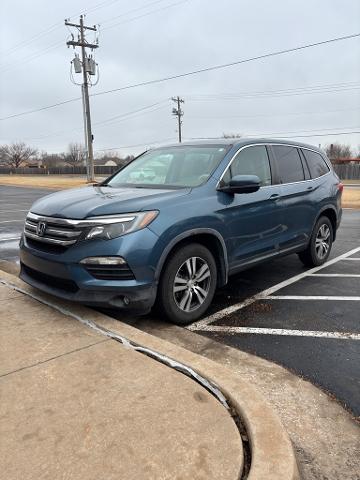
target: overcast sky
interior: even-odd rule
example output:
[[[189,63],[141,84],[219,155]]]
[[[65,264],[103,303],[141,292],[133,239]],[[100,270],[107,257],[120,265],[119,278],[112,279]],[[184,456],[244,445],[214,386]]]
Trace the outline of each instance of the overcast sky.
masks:
[[[100,24],[99,47],[95,55],[100,69],[99,83],[90,89],[93,93],[297,46],[360,32],[360,0],[226,0],[222,1],[200,0],[75,0],[47,1],[2,0],[0,13],[1,29],[0,63],[0,118],[81,96],[80,87],[72,84],[69,76],[70,62],[75,52],[64,45],[70,34],[62,20],[71,16],[75,23],[80,13],[87,13],[86,24]],[[236,133],[249,136],[270,134],[276,137],[293,137],[308,143],[325,145],[332,142],[349,143],[356,150],[360,144],[360,134],[329,135],[333,133],[360,131],[360,39],[356,38],[184,78],[91,98],[91,104],[95,150],[118,148],[122,154],[134,153],[157,142],[176,141],[177,135],[176,119],[171,114],[172,104],[169,97],[179,95],[184,98],[183,137],[187,139],[198,137],[216,137],[226,133]],[[82,106],[80,100],[58,107],[6,120],[0,121],[0,144],[23,140],[39,149],[50,152],[65,151],[69,142],[83,142]],[[150,107],[128,117],[109,119],[145,108]],[[94,37],[88,33],[89,42]]]

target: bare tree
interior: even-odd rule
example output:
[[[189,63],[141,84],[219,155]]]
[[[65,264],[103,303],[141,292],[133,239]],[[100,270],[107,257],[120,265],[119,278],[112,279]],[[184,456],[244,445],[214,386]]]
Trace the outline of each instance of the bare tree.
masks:
[[[24,142],[15,142],[8,145],[4,145],[0,147],[0,162],[5,165],[8,165],[14,168],[18,168],[19,167],[30,160],[30,158],[36,155],[37,151],[36,149],[26,145]]]
[[[79,166],[83,166],[85,163],[86,157],[86,153],[85,149],[83,145],[79,143],[70,143],[68,147],[68,151],[64,156],[63,158],[65,162],[69,164],[73,167]]]
[[[326,153],[330,160],[334,160],[347,158],[351,158],[352,154],[351,148],[350,145],[343,144],[337,143],[333,143],[335,144],[330,144],[326,145],[325,150]]]
[[[65,165],[64,164],[64,159],[65,155],[64,153],[60,153],[50,154],[46,152],[42,152],[40,156],[40,160],[43,166],[49,168],[57,167]]]

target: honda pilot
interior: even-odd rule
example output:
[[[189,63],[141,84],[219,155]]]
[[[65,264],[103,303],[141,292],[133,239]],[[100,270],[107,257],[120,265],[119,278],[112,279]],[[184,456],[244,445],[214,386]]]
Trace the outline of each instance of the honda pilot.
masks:
[[[217,288],[225,285],[231,275],[270,259],[296,253],[306,266],[319,266],[327,260],[340,222],[342,185],[323,151],[313,146],[287,141],[263,139],[221,140],[196,143],[185,143],[157,148],[144,153],[100,184],[53,193],[35,202],[27,216],[20,244],[21,278],[32,286],[59,297],[89,305],[121,309],[138,313],[147,313],[155,304],[171,322],[188,325],[206,313]]]

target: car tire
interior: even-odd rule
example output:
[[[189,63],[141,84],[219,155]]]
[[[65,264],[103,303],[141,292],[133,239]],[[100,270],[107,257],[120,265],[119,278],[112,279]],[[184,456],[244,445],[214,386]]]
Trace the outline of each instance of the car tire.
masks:
[[[331,222],[328,217],[322,216],[316,223],[312,233],[308,248],[298,254],[300,259],[305,266],[312,267],[320,266],[326,262],[330,254],[333,241],[333,227]]]
[[[216,289],[217,279],[217,270],[216,263],[212,254],[207,248],[200,244],[192,243],[184,246],[171,255],[164,268],[160,281],[157,300],[157,307],[166,317],[171,322],[178,325],[186,325],[198,319],[205,313],[212,301]]]

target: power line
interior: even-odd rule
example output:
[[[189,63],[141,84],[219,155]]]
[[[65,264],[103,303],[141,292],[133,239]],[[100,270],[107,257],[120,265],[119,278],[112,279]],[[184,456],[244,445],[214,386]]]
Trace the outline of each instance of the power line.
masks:
[[[148,16],[165,10],[179,5],[185,3],[186,3],[190,0],[181,0],[179,1],[162,7],[132,18],[115,24],[110,25],[102,29],[102,31],[111,29],[112,28],[122,24],[131,22]],[[155,2],[153,3],[157,3],[159,2]]]
[[[128,85],[113,89],[94,93],[90,96],[99,96],[126,90],[168,81],[198,74],[226,68],[233,66],[251,62],[275,56],[279,56],[285,54],[336,42],[359,37],[360,33],[358,33],[330,39],[318,42],[308,44],[292,48],[268,53],[224,64],[208,67],[174,75]],[[52,108],[68,103],[79,100],[77,97],[76,99],[68,100],[29,111],[23,112],[5,117],[0,118],[0,120],[4,120]]]
[[[150,80],[105,91],[94,93],[93,96],[98,96],[125,90],[167,81],[185,77],[216,70],[227,68],[233,66],[263,59],[284,54],[302,50],[318,46],[354,38],[359,37],[360,33],[358,33],[330,39],[322,41],[282,50],[247,58],[224,64],[208,67],[174,75],[172,75],[158,79]]]
[[[67,100],[50,105],[42,107],[32,110],[30,110],[16,114],[11,115],[6,117],[0,118],[0,121],[18,117],[34,113],[53,108],[70,103],[81,100],[81,97],[71,99]]]
[[[43,55],[49,51],[61,46],[64,42],[56,42],[53,46],[36,52],[29,57],[27,57],[20,62],[15,62],[4,65],[3,73],[18,67],[22,67],[25,64],[30,62]],[[47,29],[31,37],[28,41],[24,41],[15,48],[15,46],[4,54],[11,54],[18,49],[26,46],[32,43],[39,38],[52,32],[58,28],[61,24],[56,23]],[[122,24],[127,23],[158,12],[185,2],[190,0],[181,0],[180,2],[163,7],[159,9],[148,12],[146,14],[135,17],[105,28],[104,30]],[[106,20],[102,24],[114,20],[114,18],[119,18],[127,15],[131,13],[145,9],[154,4],[166,1],[164,0],[156,0],[158,1],[148,3],[142,6]],[[113,0],[109,3],[108,1],[100,3],[92,9],[85,11],[84,14],[88,14],[100,8],[112,5],[120,0]],[[68,18],[72,18],[76,15],[74,15]]]
[[[1,52],[1,58],[7,55],[11,55],[12,53],[20,48],[27,46],[35,41],[39,38],[50,33],[59,28],[64,24],[60,21],[55,23],[50,26],[27,39],[24,40],[15,45],[5,52]],[[101,8],[105,8],[107,6],[111,6],[121,0],[107,0],[95,5],[84,12],[80,12],[68,18],[78,17],[81,13],[88,14],[93,12]]]
[[[290,89],[286,89],[263,91],[232,93],[219,93],[191,95],[187,96],[188,99],[195,101],[229,100],[233,101],[234,99],[259,97],[261,98],[269,96],[283,96],[300,95],[318,93],[329,93],[338,91],[340,92],[348,90],[359,89],[360,87],[360,82],[347,82],[349,83],[329,84],[305,87],[299,87]]]
[[[141,144],[113,147],[94,150],[97,152],[116,150],[131,148],[141,147],[154,145],[159,144],[173,140],[171,137],[166,139],[160,140],[142,143]],[[321,134],[307,135],[285,136],[281,138],[296,138],[311,137],[334,136],[340,135],[355,134],[360,133],[360,131],[354,131],[350,132],[341,132]],[[219,140],[223,137],[193,137],[188,140]]]
[[[344,112],[353,111],[358,111],[358,108],[349,108],[345,109],[332,110],[322,111],[324,110],[319,111],[297,112],[299,111],[293,112],[284,112],[268,114],[263,114],[241,115],[211,115],[213,116],[207,115],[189,115],[188,118],[199,119],[203,119],[214,118],[219,119],[242,118],[252,118],[267,117],[271,118],[275,116],[292,116],[315,115],[320,115],[327,114]]]
[[[289,136],[285,135],[284,137],[283,133],[297,133],[295,132],[284,132],[266,133],[250,134],[244,135],[238,138],[260,138],[269,136],[273,137],[276,135],[281,135],[281,138],[296,138],[309,137],[328,136],[341,135],[356,134],[360,133],[360,129],[359,131],[341,132],[319,133],[307,134],[303,135],[303,134]],[[224,137],[192,137],[188,140],[218,140]],[[308,132],[316,132],[319,130],[312,130],[314,131],[309,130]],[[345,128],[360,128],[358,127],[342,127]],[[327,130],[332,130],[331,128]],[[322,129],[325,130],[327,129]]]
[[[96,152],[101,151],[107,151],[123,149],[140,147],[149,146],[166,142],[167,142],[174,139],[172,138],[167,138],[165,139],[147,142],[139,143],[141,144],[122,146],[105,148],[103,149],[99,149],[95,150]]]
[[[153,5],[161,3],[165,1],[166,0],[156,0],[146,3],[146,4],[136,8],[129,10],[118,15],[110,18],[101,22],[100,21],[101,25],[111,22],[117,19],[130,14],[133,13],[135,13],[142,10],[150,7]]]
[[[263,136],[261,135],[267,136],[282,135],[283,133],[288,134],[305,133],[318,131],[320,129],[316,129],[314,130],[304,130],[275,132],[255,134],[249,134],[249,136]],[[353,126],[349,127],[345,127],[325,128],[321,128],[322,132],[335,130],[344,129],[353,129],[360,128],[360,126]]]
[[[142,114],[152,113],[164,107],[158,107],[168,101],[168,99],[162,101],[128,112],[93,123],[93,125],[98,127],[107,126],[114,124],[120,121],[134,118]],[[27,137],[22,140],[28,141],[40,140],[49,138],[69,133],[70,132],[79,131],[83,128],[74,128],[72,129],[59,131],[41,135],[38,137]]]
[[[282,136],[282,138],[303,138],[316,137],[331,136],[335,136],[352,134],[356,134],[360,133],[360,131],[352,131],[350,132],[342,132],[330,133],[320,134],[316,134],[308,135],[310,134],[305,135],[287,136]]]

